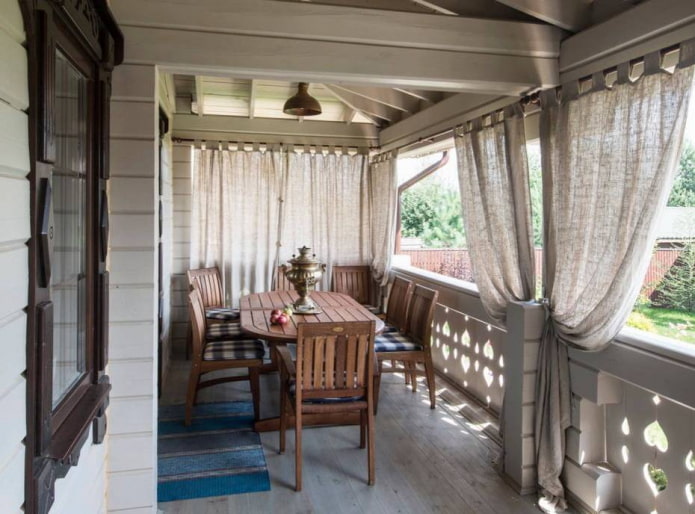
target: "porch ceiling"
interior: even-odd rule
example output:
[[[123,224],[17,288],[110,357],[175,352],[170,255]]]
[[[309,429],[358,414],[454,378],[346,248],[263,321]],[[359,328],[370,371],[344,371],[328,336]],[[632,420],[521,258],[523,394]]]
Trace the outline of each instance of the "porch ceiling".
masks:
[[[541,31],[562,28],[564,36],[576,32],[625,10],[641,0],[616,3],[612,0],[281,0],[282,4],[316,5],[319,11],[297,11],[292,8],[281,14],[289,26],[300,23],[294,30],[265,17],[262,33],[282,35],[285,30],[301,32],[307,41],[331,39],[371,44],[378,39],[388,45],[427,48],[489,56],[487,68],[510,70],[519,63],[493,60],[513,56],[528,59],[515,74],[499,76],[496,86],[487,75],[471,81],[425,82],[401,80],[412,85],[363,81],[356,77],[338,81],[314,76],[309,91],[322,104],[323,114],[304,119],[284,114],[282,108],[285,101],[297,91],[297,80],[307,81],[313,77],[255,75],[248,73],[227,76],[221,71],[195,73],[180,69],[168,78],[170,91],[176,98],[175,113],[183,115],[228,116],[250,120],[260,118],[370,125],[378,129],[389,127],[455,96],[460,98],[448,102],[485,105],[492,94],[497,99],[532,89],[533,80],[523,76],[523,68],[534,68],[534,58],[546,59],[556,57],[557,36]],[[379,18],[381,30],[362,24],[352,32],[348,29],[353,21],[349,10],[332,12],[330,7],[355,8],[354,17],[371,10]],[[433,20],[411,27],[400,26],[402,13],[437,15],[439,22]],[[244,26],[243,32],[258,33],[256,12],[243,7],[238,22]],[[459,68],[479,68],[483,61],[476,59],[468,63],[456,63]],[[346,20],[336,25],[330,21],[331,15]],[[412,34],[410,43],[403,43],[404,31]],[[384,64],[391,59],[384,54]],[[313,25],[306,17],[315,19]],[[327,6],[325,13],[319,6]],[[448,24],[458,19],[461,23]],[[432,32],[437,26],[441,32]]]

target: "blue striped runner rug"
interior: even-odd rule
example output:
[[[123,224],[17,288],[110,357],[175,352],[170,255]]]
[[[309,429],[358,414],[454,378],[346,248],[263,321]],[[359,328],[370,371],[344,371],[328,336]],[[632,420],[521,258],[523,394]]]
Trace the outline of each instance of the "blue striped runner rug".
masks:
[[[264,455],[259,435],[253,431],[253,409],[251,401],[196,404],[192,421],[189,427],[183,425],[185,405],[163,406],[159,408],[158,437],[158,501],[163,502],[187,499],[237,494],[270,490],[270,483]]]

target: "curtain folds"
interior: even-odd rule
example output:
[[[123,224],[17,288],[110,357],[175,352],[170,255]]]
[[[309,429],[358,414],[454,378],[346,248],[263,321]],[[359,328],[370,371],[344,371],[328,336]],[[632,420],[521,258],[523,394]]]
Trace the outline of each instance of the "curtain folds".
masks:
[[[372,225],[370,246],[371,252],[371,265],[373,277],[377,285],[383,288],[388,284],[388,272],[391,266],[391,259],[395,245],[398,190],[397,161],[395,157],[390,157],[385,160],[371,163],[369,171],[370,208]]]
[[[480,119],[473,130],[465,133],[455,140],[458,160],[459,182],[464,223],[473,272],[483,305],[490,316],[504,324],[506,316],[506,309],[508,301],[532,299],[535,291],[534,257],[528,168],[523,116],[519,106],[505,110],[503,121],[482,128]]]
[[[219,266],[222,275],[227,303],[236,305],[240,296],[251,291],[269,290],[271,286],[272,271],[276,258],[277,224],[282,171],[279,155],[273,152],[259,152],[208,150],[196,150],[194,159],[193,176],[191,247],[190,260],[192,267]]]
[[[321,282],[319,289],[329,290],[332,265],[368,264],[370,260],[369,238],[370,222],[366,157],[362,155],[290,153],[287,159],[287,172],[283,179],[283,211],[280,223],[280,262],[285,262],[303,246],[310,247],[320,260],[328,265]]]
[[[541,98],[541,142],[544,196],[545,278],[548,316],[539,354],[537,386],[535,434],[539,485],[554,508],[565,508],[564,491],[559,478],[564,462],[565,430],[569,425],[569,374],[566,344],[585,350],[598,350],[607,345],[623,326],[635,300],[650,257],[649,249],[653,245],[658,214],[665,204],[677,165],[693,78],[693,68],[678,69],[672,74],[658,70],[658,56],[649,56],[645,61],[646,74],[633,83],[619,70],[619,81],[610,89],[604,89],[600,79],[591,92],[580,96],[564,87],[563,98],[558,98],[555,90],[544,92]]]
[[[372,191],[366,157],[361,155],[245,151],[209,150],[195,150],[192,178],[192,215],[190,267],[218,266],[222,272],[227,302],[236,306],[241,295],[271,289],[273,272],[278,263],[286,262],[299,247],[307,245],[328,268],[318,288],[326,290],[330,287],[331,265],[368,264],[373,261],[371,229]],[[395,180],[381,186],[395,188]]]

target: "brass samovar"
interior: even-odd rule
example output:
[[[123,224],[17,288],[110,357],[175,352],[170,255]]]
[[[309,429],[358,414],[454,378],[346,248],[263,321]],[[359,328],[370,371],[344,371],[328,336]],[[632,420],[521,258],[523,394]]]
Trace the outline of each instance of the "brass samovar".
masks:
[[[326,269],[326,264],[321,263],[315,259],[316,255],[309,256],[310,248],[305,246],[298,249],[299,253],[298,257],[293,254],[293,258],[289,260],[290,268],[286,264],[280,267],[287,278],[294,286],[300,297],[292,306],[296,313],[312,314],[322,312],[315,303],[310,299],[310,294],[315,288],[315,284],[322,276]]]

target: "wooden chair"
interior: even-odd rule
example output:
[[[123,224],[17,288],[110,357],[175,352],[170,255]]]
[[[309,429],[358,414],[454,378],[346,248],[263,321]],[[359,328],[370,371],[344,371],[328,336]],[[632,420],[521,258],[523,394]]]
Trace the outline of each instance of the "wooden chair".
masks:
[[[409,304],[408,318],[405,333],[397,332],[387,332],[376,337],[375,348],[379,372],[375,386],[377,399],[380,383],[381,373],[403,372],[410,377],[413,393],[417,390],[416,375],[422,375],[426,377],[431,408],[435,409],[435,381],[431,350],[431,332],[434,310],[438,297],[438,292],[419,285],[415,285]],[[384,370],[382,363],[386,360],[404,362],[404,368],[392,367]],[[418,368],[418,364],[422,364],[424,369]]]
[[[200,293],[205,311],[205,315],[208,320],[223,322],[234,322],[238,321],[240,316],[239,310],[226,307],[225,302],[220,272],[217,267],[211,267],[209,268],[193,269],[187,270],[187,277],[190,289],[197,289]]]
[[[188,308],[193,332],[192,339],[193,347],[192,364],[189,379],[185,412],[185,424],[190,426],[193,406],[196,402],[198,390],[203,388],[230,381],[249,380],[251,389],[255,418],[258,419],[260,394],[259,383],[259,368],[263,363],[265,349],[262,340],[252,339],[222,340],[206,341],[206,323],[202,298],[198,289],[193,289],[189,294]],[[248,368],[248,375],[223,377],[201,381],[203,375],[212,371],[234,368]]]
[[[303,415],[313,413],[360,413],[360,448],[368,447],[368,484],[373,485],[375,481],[375,441],[374,418],[374,345],[375,321],[361,322],[299,323],[296,351],[296,366],[287,347],[281,346],[277,348],[281,358],[281,414],[279,440],[280,454],[285,451],[285,435],[289,416],[295,414],[295,452],[296,492],[302,489],[302,431]]]
[[[332,269],[332,291],[345,294],[351,297],[374,313],[379,313],[379,308],[374,303],[374,283],[369,266],[334,266]]]
[[[413,288],[413,282],[409,280],[399,277],[395,277],[389,295],[385,314],[386,332],[400,331],[404,333],[406,332],[407,317],[409,304]]]
[[[275,272],[273,280],[273,291],[295,291],[293,284],[286,278],[285,273],[284,266],[277,266]]]

